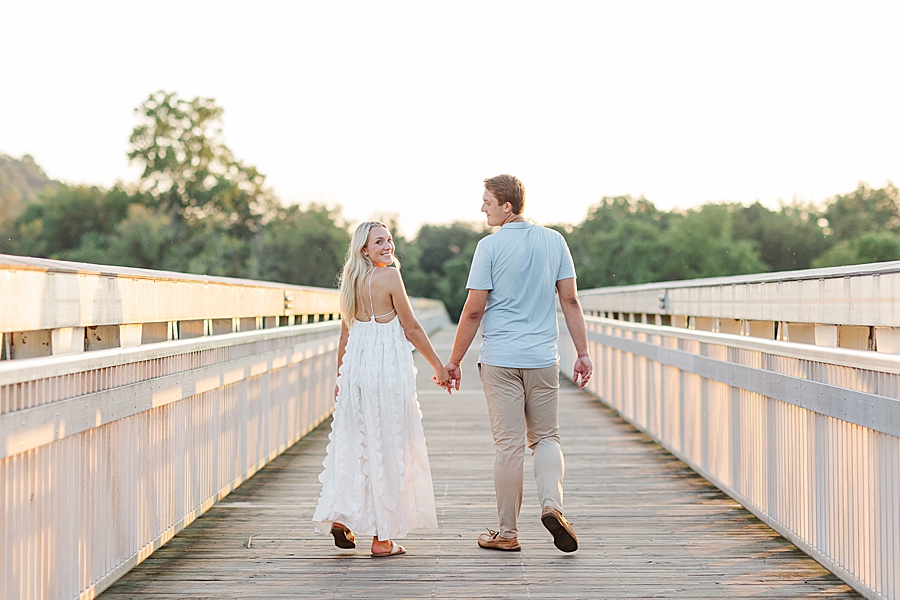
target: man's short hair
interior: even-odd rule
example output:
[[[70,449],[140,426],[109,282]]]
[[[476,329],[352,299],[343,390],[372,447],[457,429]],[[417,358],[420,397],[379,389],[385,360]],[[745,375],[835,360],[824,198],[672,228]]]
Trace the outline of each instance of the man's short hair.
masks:
[[[524,185],[517,177],[509,174],[504,174],[493,177],[484,179],[484,186],[498,201],[501,205],[507,202],[511,204],[513,214],[521,214],[524,209],[526,197]]]

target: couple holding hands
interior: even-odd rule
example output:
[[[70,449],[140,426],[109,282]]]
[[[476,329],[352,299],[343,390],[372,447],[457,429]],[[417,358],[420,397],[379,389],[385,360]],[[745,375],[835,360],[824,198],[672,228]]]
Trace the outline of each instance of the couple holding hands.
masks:
[[[573,378],[583,388],[592,374],[582,310],[577,296],[574,265],[564,238],[557,232],[524,220],[525,189],[520,180],[508,174],[486,179],[482,208],[489,226],[501,228],[478,242],[467,283],[468,296],[461,314],[449,362],[443,365],[414,315],[400,275],[391,234],[382,222],[364,222],[355,230],[340,280],[341,328],[335,410],[320,481],[323,486],[313,520],[318,531],[332,534],[337,548],[355,548],[355,535],[372,536],[372,557],[397,556],[406,550],[394,541],[416,528],[438,528],[432,482],[415,383],[412,346],[434,367],[433,382],[451,392],[461,386],[460,362],[483,324],[479,370],[488,407],[495,447],[494,478],[500,529],[479,536],[480,548],[519,552],[517,524],[523,491],[523,464],[526,441],[534,456],[534,473],[542,509],[541,520],[561,552],[575,552],[578,538],[562,514],[564,461],[559,442],[558,413],[558,368],[556,294],[577,352]]]

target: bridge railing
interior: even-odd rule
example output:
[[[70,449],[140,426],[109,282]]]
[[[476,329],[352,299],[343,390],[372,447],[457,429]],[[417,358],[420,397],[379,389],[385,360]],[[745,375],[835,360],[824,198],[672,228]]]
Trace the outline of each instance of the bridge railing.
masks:
[[[900,329],[900,262],[601,289],[579,292],[588,323],[589,342],[596,369],[589,391],[868,598],[900,599],[900,358],[897,334]],[[561,369],[570,373],[574,349],[561,343]]]
[[[0,260],[0,328],[4,341],[4,361],[0,362],[0,598],[89,598],[95,596],[321,422],[332,412],[339,322],[338,292],[325,289],[3,256]],[[437,301],[413,300],[417,316],[428,330],[447,322],[446,309]]]

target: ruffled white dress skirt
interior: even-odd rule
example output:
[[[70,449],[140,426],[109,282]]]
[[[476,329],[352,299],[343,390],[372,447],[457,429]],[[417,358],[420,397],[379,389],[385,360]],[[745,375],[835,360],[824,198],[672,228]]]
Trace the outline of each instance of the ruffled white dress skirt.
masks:
[[[387,323],[356,321],[351,328],[337,382],[339,390],[320,480],[323,486],[313,518],[317,531],[329,533],[333,522],[339,522],[351,529],[357,536],[376,536],[382,540],[401,538],[416,528],[437,528],[434,493],[422,422],[422,415],[416,395],[412,345],[407,339],[397,317]]]

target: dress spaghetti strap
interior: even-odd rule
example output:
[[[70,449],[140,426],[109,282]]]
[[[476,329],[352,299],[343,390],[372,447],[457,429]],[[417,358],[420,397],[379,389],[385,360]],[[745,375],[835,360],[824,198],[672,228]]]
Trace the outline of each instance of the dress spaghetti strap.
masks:
[[[371,287],[372,281],[374,275],[375,269],[370,272],[368,283],[368,287],[370,302],[370,312],[372,316],[371,320],[375,321],[379,318],[382,318],[390,315],[396,311],[395,307],[390,311],[382,315],[375,315],[373,298],[372,293]]]

